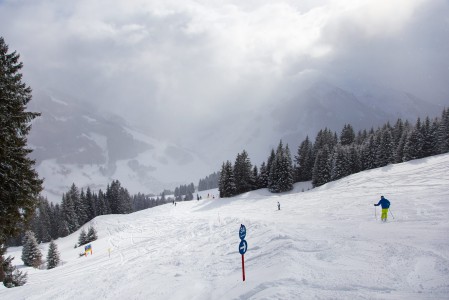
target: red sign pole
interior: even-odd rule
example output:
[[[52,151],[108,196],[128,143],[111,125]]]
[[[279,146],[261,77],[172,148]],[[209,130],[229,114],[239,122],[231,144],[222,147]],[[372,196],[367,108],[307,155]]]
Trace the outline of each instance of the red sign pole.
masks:
[[[242,255],[242,267],[243,281],[245,281],[245,275],[244,260],[244,255]]]

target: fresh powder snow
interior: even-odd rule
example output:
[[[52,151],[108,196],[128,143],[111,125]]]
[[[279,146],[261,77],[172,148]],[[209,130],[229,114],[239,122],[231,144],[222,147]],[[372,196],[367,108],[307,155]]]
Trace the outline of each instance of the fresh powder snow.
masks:
[[[212,190],[200,193],[203,199],[164,205],[127,215],[110,215],[97,217],[84,226],[94,225],[98,232],[99,239],[91,243],[93,253],[80,257],[85,247],[75,248],[80,230],[67,237],[56,240],[63,264],[51,270],[40,270],[24,267],[20,259],[22,247],[9,248],[7,255],[15,256],[14,262],[21,271],[28,271],[28,282],[24,286],[10,289],[0,288],[0,299],[437,299],[449,299],[449,154],[445,154],[358,173],[309,191],[310,183],[297,183],[293,191],[274,195],[264,189],[225,199],[217,199],[218,191]],[[242,281],[242,261],[238,250],[240,224],[246,225],[248,249],[245,255],[246,282]],[[391,212],[386,223],[380,222],[380,208],[374,206],[383,194],[391,202]],[[46,257],[49,244],[41,244],[42,254]]]

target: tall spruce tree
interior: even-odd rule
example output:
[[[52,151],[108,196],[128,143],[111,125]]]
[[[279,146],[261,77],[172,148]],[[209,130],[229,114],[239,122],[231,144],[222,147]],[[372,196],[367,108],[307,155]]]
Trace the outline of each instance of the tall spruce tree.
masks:
[[[96,230],[93,226],[89,226],[88,231],[86,237],[87,242],[91,242],[96,240],[98,239],[98,235]]]
[[[355,142],[355,134],[353,128],[350,124],[345,124],[340,135],[340,141],[341,145],[345,146],[350,145]]]
[[[338,144],[338,145],[334,147],[334,152],[332,156],[331,171],[331,180],[336,180],[342,178],[351,174],[351,162],[349,159],[349,154],[346,147],[341,146],[343,145]]]
[[[234,166],[234,176],[236,188],[236,193],[239,194],[247,192],[251,190],[254,182],[252,171],[252,165],[249,158],[248,154],[244,149],[241,154],[239,153],[236,158]]]
[[[331,154],[327,145],[324,145],[318,152],[316,156],[313,172],[312,185],[316,187],[323,185],[331,180],[331,172],[332,168],[331,163]]]
[[[78,245],[80,246],[85,244],[88,243],[87,239],[87,235],[85,230],[83,227],[78,238]]]
[[[422,134],[422,132],[420,119],[419,117],[415,126],[409,134],[406,141],[404,148],[403,157],[403,161],[407,161],[415,159],[422,158],[423,157],[422,153],[422,149],[424,144],[424,138]]]
[[[64,195],[63,194],[61,206],[62,212],[62,217],[63,221],[62,223],[62,227],[66,227],[67,228],[62,228],[63,231],[68,233],[67,235],[76,231],[80,226],[78,222],[78,217],[75,210],[75,206],[73,201],[73,197],[68,193]],[[66,235],[62,235],[60,236],[64,236]]]
[[[39,249],[39,247],[37,241],[33,232],[31,231],[26,231],[23,242],[22,255],[22,260],[26,266],[31,266],[35,268],[38,268],[42,263],[42,255]]]
[[[26,106],[32,100],[31,89],[22,82],[22,75],[20,71],[24,65],[19,60],[19,55],[15,51],[10,54],[4,39],[0,36],[0,164],[0,248],[5,245],[7,238],[17,235],[30,221],[38,204],[37,198],[42,188],[42,182],[34,168],[35,162],[28,157],[32,151],[27,146],[27,136],[31,128],[31,121],[40,114],[26,111]],[[4,270],[0,267],[0,279],[4,278]],[[0,266],[3,266],[3,256],[0,256]]]
[[[60,260],[60,256],[56,243],[52,240],[51,240],[48,251],[47,256],[47,269],[51,269],[57,267],[59,264]]]
[[[221,175],[219,183],[219,188],[220,198],[232,197],[232,196],[236,195],[236,186],[234,177],[234,173],[232,163],[229,161],[225,162],[227,163],[223,163],[221,171]]]
[[[306,136],[306,139],[302,142],[298,148],[297,156],[295,156],[295,160],[297,168],[295,174],[296,172],[296,181],[307,181],[312,179],[312,174],[314,161],[313,154],[313,145],[310,140],[308,136]]]
[[[270,192],[277,193],[288,191],[293,188],[293,169],[290,151],[288,145],[284,148],[281,140],[277,148],[274,161],[272,163],[268,183],[268,188]]]
[[[441,120],[438,128],[437,139],[437,144],[438,152],[441,153],[445,153],[449,152],[449,108],[448,108],[444,110],[443,109]]]
[[[268,186],[268,178],[269,172],[267,166],[265,162],[261,163],[260,172],[258,183],[258,187],[261,188],[267,188]]]

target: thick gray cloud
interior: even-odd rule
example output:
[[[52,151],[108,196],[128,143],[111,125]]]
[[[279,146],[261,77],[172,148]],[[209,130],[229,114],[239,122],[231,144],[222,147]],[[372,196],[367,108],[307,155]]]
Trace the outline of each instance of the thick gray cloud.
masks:
[[[11,1],[0,1],[0,27],[7,43],[22,55],[26,80],[33,87],[50,87],[103,106],[137,123],[146,123],[154,134],[174,138],[184,135],[190,135],[200,126],[219,124],[223,118],[241,117],[235,114],[236,106],[243,110],[265,106],[279,99],[310,76],[324,76],[352,83],[356,80],[368,81],[412,92],[429,101],[447,103],[449,96],[449,4],[446,0],[350,1],[192,1],[142,0],[138,1],[100,0],[61,1],[33,0]]]

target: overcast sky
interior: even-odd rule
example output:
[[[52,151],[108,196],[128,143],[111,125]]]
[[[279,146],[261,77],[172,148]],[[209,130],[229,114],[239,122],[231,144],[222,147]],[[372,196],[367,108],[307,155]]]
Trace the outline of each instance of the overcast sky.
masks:
[[[395,88],[411,92],[428,101],[448,103],[449,95],[449,0],[343,0],[339,1],[313,0],[254,1],[192,0],[80,0],[72,1],[42,0],[0,0],[0,33],[12,50],[18,50],[24,63],[25,80],[33,88],[54,88],[76,97],[103,105],[138,123],[151,119],[152,124],[163,121],[167,126],[157,126],[160,133],[171,137],[194,130],[199,123],[218,122],[238,107],[247,109],[280,100],[289,87],[299,85],[306,78],[323,76],[348,80],[359,80],[389,85]]]

